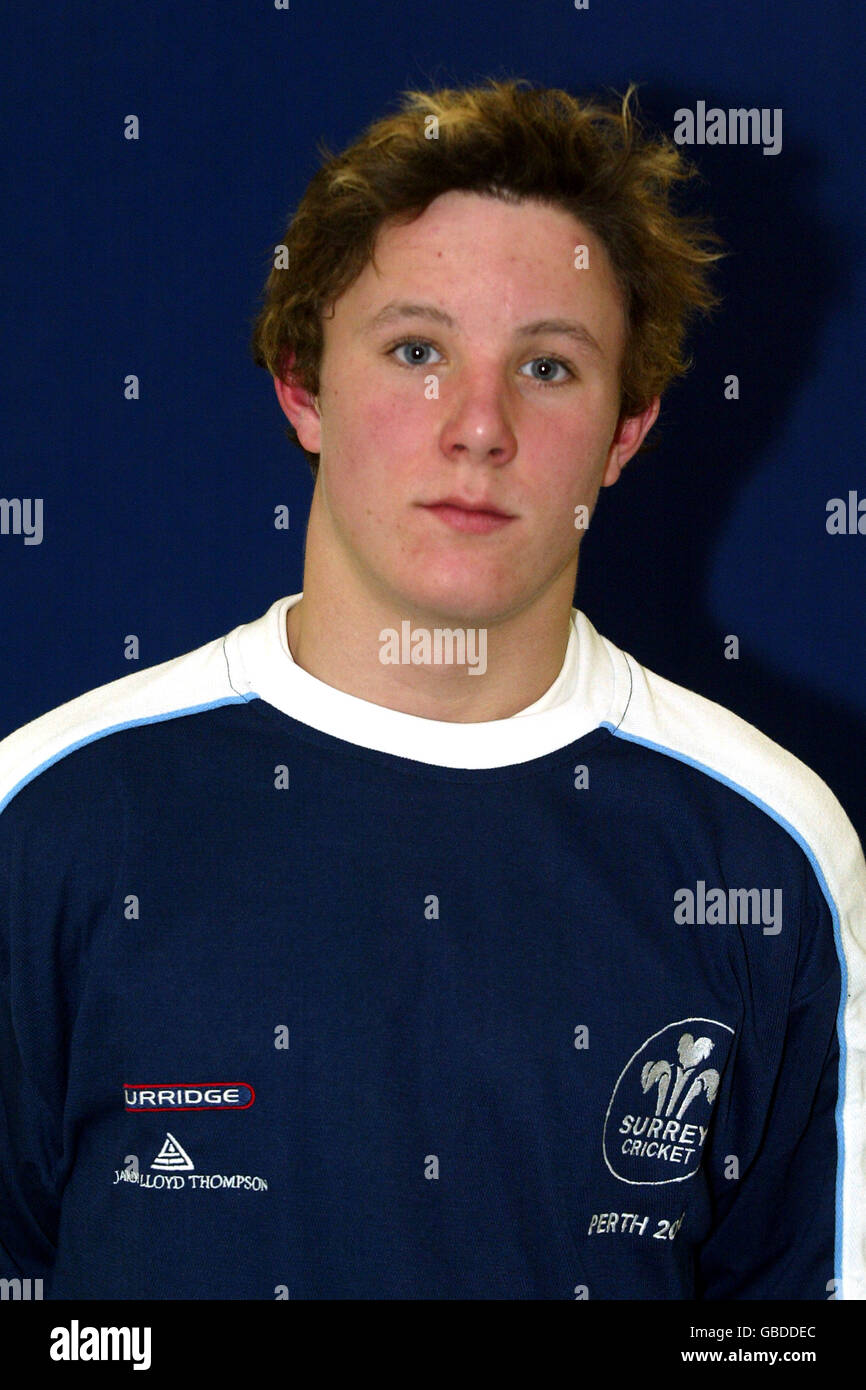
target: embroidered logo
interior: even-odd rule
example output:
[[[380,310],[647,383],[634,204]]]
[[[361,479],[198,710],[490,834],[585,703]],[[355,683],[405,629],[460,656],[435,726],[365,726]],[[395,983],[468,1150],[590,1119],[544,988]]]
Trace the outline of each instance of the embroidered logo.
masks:
[[[689,1018],[671,1024],[649,1037],[633,1055],[617,1080],[605,1118],[602,1146],[606,1166],[619,1180],[636,1185],[656,1185],[684,1180],[694,1175],[700,1166],[711,1117],[734,1029],[711,1019]]]
[[[173,1135],[166,1131],[166,1138],[156,1158],[150,1165],[151,1169],[174,1172],[194,1170],[194,1164],[187,1153]]]
[[[141,1190],[166,1191],[190,1190],[199,1192],[224,1189],[268,1192],[268,1180],[262,1176],[239,1173],[195,1173],[193,1160],[174,1135],[167,1131],[165,1139],[155,1159],[150,1165],[152,1172],[140,1172],[138,1155],[126,1154],[124,1168],[114,1170],[113,1186],[127,1185],[127,1190],[134,1188]]]
[[[205,1110],[246,1109],[253,1105],[255,1098],[254,1088],[247,1083],[216,1083],[141,1085],[125,1083],[123,1087],[125,1107],[128,1112]]]

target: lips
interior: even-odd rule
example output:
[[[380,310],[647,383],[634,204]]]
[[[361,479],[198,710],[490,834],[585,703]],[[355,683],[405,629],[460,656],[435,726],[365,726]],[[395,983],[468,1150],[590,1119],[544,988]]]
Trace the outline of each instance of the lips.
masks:
[[[448,497],[430,504],[423,504],[429,507],[445,507],[456,508],[467,512],[509,519],[512,515],[485,501],[471,501],[457,497]]]
[[[465,499],[450,498],[431,504],[424,504],[425,509],[454,531],[474,535],[485,535],[506,528],[515,517],[500,511],[488,503],[469,502]]]

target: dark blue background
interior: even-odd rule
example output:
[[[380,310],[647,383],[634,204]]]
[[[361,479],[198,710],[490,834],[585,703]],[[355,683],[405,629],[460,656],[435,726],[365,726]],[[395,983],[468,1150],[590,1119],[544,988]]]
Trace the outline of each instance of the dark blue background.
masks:
[[[866,485],[862,453],[863,246],[861,73],[864,51],[860,6],[737,0],[711,7],[684,0],[592,0],[586,12],[565,0],[303,3],[279,12],[269,0],[135,2],[5,5],[1,21],[9,166],[3,265],[5,447],[0,496],[44,498],[45,534],[40,547],[0,535],[2,590],[0,735],[91,687],[197,647],[301,588],[303,528],[312,485],[304,455],[289,447],[269,376],[252,364],[247,339],[274,245],[316,165],[319,138],[338,150],[410,86],[459,85],[512,74],[586,94],[638,84],[642,115],[671,134],[675,109],[706,105],[783,108],[783,151],[768,157],[756,145],[689,148],[706,181],[692,193],[733,250],[717,276],[725,307],[693,336],[694,370],[663,401],[660,449],[633,461],[619,485],[604,493],[583,550],[577,601],[602,631],[653,669],[736,710],[814,767],[838,793],[862,835],[866,829],[866,655],[864,651],[866,536],[828,536],[826,501]],[[122,659],[126,633],[142,640],[138,666]],[[141,400],[123,400],[125,374],[140,375]],[[274,531],[273,508],[291,507],[291,532]],[[741,400],[724,400],[723,376],[739,375]],[[723,659],[725,634],[740,636],[740,661]],[[123,139],[123,118],[139,115],[141,139]]]

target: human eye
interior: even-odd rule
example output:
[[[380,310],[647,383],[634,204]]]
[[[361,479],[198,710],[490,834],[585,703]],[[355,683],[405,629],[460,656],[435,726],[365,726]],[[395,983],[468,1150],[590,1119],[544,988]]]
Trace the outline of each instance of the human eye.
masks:
[[[431,342],[425,339],[407,337],[392,345],[387,351],[389,355],[397,353],[404,347],[419,348],[423,351],[431,350],[438,353],[438,351]],[[425,366],[434,364],[416,358],[408,361],[398,355],[397,360],[402,366]]]
[[[567,375],[556,379],[548,377],[533,377],[532,379],[542,385],[558,385],[563,384],[567,378],[575,378],[576,374],[570,366],[560,358],[546,354],[532,359],[525,365],[531,366],[535,363],[546,363],[561,368]]]

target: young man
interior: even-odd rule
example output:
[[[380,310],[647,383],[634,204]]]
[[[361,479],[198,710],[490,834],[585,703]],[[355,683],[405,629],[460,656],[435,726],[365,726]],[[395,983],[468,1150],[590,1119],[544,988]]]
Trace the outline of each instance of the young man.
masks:
[[[857,837],[833,795],[811,771],[733,714],[643,669],[572,608],[580,540],[602,486],[611,486],[649,434],[664,386],[682,370],[685,320],[714,301],[703,277],[717,253],[701,227],[671,210],[669,189],[686,172],[672,144],[639,133],[631,115],[505,82],[468,92],[418,93],[316,174],[288,230],[255,326],[254,348],[315,474],[302,591],[201,649],[88,693],[27,726],[0,745],[4,1025],[1,1243],[7,1276],[45,1279],[51,1298],[858,1299],[866,1293],[863,1192],[865,866]]]

